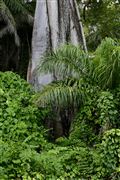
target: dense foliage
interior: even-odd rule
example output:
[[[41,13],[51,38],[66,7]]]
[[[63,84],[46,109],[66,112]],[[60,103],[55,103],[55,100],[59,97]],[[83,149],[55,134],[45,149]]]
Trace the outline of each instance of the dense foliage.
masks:
[[[52,67],[58,74],[62,73],[64,77],[50,85],[46,86],[41,93],[37,95],[40,109],[33,102],[35,97],[31,88],[28,84],[17,75],[11,72],[0,73],[0,133],[1,137],[0,144],[0,154],[1,158],[0,165],[0,178],[3,179],[52,179],[91,179],[95,180],[102,179],[120,179],[120,169],[119,165],[120,157],[120,124],[119,120],[120,102],[120,93],[119,80],[116,76],[119,71],[119,44],[111,39],[105,39],[93,55],[86,54],[78,48],[69,45],[52,55],[46,56],[46,62],[43,61],[43,69],[47,72],[52,72]],[[76,110],[76,116],[71,125],[68,138],[60,138],[56,139],[55,143],[51,143],[47,139],[48,130],[45,130],[43,126],[45,120],[49,116],[53,117],[47,109],[53,106],[53,101],[55,106],[63,109],[71,105],[72,108]],[[72,64],[71,59],[75,59]],[[57,70],[57,67],[62,67]]]
[[[73,177],[77,179],[81,178],[92,179],[120,179],[119,168],[119,147],[119,131],[120,126],[119,119],[119,84],[120,86],[119,77],[119,73],[120,49],[119,44],[110,38],[105,38],[97,49],[94,54],[87,54],[78,48],[71,45],[67,45],[59,49],[55,52],[50,55],[50,54],[44,58],[39,70],[46,73],[55,73],[57,81],[50,84],[43,89],[37,97],[37,102],[39,106],[51,104],[51,106],[56,106],[62,109],[72,106],[72,110],[76,111],[76,117],[71,124],[69,135],[67,142],[69,146],[74,145],[75,149],[82,146],[85,152],[87,147],[89,156],[92,160],[91,159],[92,163],[89,164],[90,168],[85,175],[79,169]],[[83,165],[80,163],[79,168]],[[87,164],[84,168],[87,169]],[[65,140],[63,144],[66,144]],[[112,163],[107,163],[110,161]],[[116,153],[113,151],[116,150]]]
[[[86,36],[88,48],[94,53],[86,53],[78,47],[68,44],[47,55],[43,60],[42,66],[38,69],[43,73],[54,73],[56,81],[43,88],[38,94],[35,94],[31,87],[25,80],[21,79],[18,75],[11,72],[0,72],[0,163],[0,180],[7,180],[21,179],[26,180],[70,180],[74,179],[79,180],[83,179],[86,180],[120,180],[120,77],[119,73],[120,69],[120,49],[119,40],[120,36],[119,32],[120,28],[120,10],[119,1],[114,0],[77,0],[80,4],[82,19]],[[29,46],[31,38],[31,30],[29,35],[28,24],[32,24],[36,0],[29,1],[17,0],[0,0],[0,37],[10,34],[14,34],[15,43],[18,47],[21,43],[21,49],[24,48],[23,44]],[[62,122],[63,129],[68,129],[67,137],[60,137],[53,142],[52,128],[56,129],[56,121]],[[27,59],[30,52],[27,55],[20,53],[21,59]],[[47,124],[52,124],[50,131],[43,126]],[[5,43],[3,37],[3,43],[5,46],[5,52],[8,56]],[[22,31],[27,32],[24,36]],[[105,38],[106,36],[114,38]],[[25,42],[22,41],[26,38]],[[23,36],[20,42],[19,40]],[[8,41],[6,44],[9,45]]]
[[[95,180],[108,179],[115,180],[120,178],[120,169],[119,165],[120,157],[120,129],[119,116],[120,98],[119,78],[116,76],[119,71],[119,57],[120,52],[118,43],[108,38],[103,41],[94,54],[86,54],[78,48],[70,45],[67,45],[63,48],[58,49],[55,53],[46,56],[40,69],[42,72],[57,72],[58,80],[47,86],[38,94],[34,96],[33,91],[29,85],[17,75],[11,72],[0,73],[0,133],[1,137],[0,144],[0,154],[1,158],[0,165],[0,179],[21,179],[25,180],[30,179],[42,179],[40,180],[49,179],[57,180],[68,179],[90,179]],[[54,109],[55,106],[62,110],[62,113],[66,113],[66,107],[72,108],[71,111],[74,111],[76,116],[71,124],[69,131],[69,138],[61,137],[56,139],[54,143],[48,141],[48,131],[43,126],[46,120],[49,122],[52,117],[56,121],[49,109]],[[59,80],[61,72],[63,74]],[[37,105],[35,104],[37,96]]]
[[[34,179],[47,180],[54,179],[58,180],[67,179],[87,179],[97,180],[108,179],[115,180],[120,178],[120,169],[119,165],[120,157],[120,133],[119,112],[120,100],[119,102],[120,88],[118,88],[111,91],[106,90],[103,91],[100,87],[90,86],[87,87],[88,95],[84,104],[80,106],[76,117],[71,126],[69,138],[60,137],[53,143],[49,142],[46,138],[47,131],[43,127],[43,122],[48,114],[47,110],[43,108],[40,109],[33,104],[34,95],[30,86],[16,74],[9,72],[4,73],[0,73],[0,133],[1,137],[0,144],[0,154],[1,158],[0,165],[0,179],[17,179],[30,180]]]
[[[45,117],[46,111],[42,110],[38,110],[38,109],[31,101],[33,94],[31,89],[29,85],[17,75],[11,72],[4,73],[0,73],[0,134],[1,138],[0,143],[0,161],[1,159],[0,166],[0,179],[13,179],[24,175],[28,173],[32,173],[31,170],[33,162],[31,158],[34,154],[38,152],[42,149],[46,142],[43,136],[44,132],[44,129],[42,125],[42,121]]]

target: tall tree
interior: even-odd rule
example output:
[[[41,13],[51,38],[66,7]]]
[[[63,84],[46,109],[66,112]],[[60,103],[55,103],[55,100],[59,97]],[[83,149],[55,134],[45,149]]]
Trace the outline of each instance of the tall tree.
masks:
[[[120,0],[78,0],[78,2],[81,8],[81,16],[83,17],[83,21],[85,28],[86,40],[87,44],[87,48],[92,51],[95,50],[102,40],[103,39],[106,37],[110,37],[114,39],[120,39]]]
[[[52,1],[48,0],[37,0],[35,16],[34,29],[33,29],[32,50],[32,59],[30,63],[29,62],[28,73],[28,81],[32,81],[31,82],[36,88],[36,89],[40,86],[38,85],[43,85],[48,83],[52,81],[54,79],[54,75],[45,75],[40,77],[36,72],[36,68],[40,63],[42,58],[47,51],[55,50],[60,44],[65,44],[63,43],[69,42],[73,43],[75,45],[81,44],[81,45],[85,51],[87,51],[86,44],[83,31],[82,25],[79,12],[77,5],[76,0],[56,0]]]

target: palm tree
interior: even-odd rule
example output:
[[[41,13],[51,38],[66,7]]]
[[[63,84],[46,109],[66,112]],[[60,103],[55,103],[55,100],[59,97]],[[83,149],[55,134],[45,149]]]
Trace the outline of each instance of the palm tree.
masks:
[[[41,73],[45,73],[45,74],[49,73],[54,74],[54,77],[55,81],[54,81],[43,88],[43,90],[38,93],[38,100],[37,102],[45,104],[48,103],[57,104],[60,106],[66,106],[66,103],[70,105],[70,104],[77,103],[84,98],[83,91],[85,87],[84,81],[88,79],[89,69],[90,63],[88,54],[86,53],[78,47],[69,44],[61,47],[57,50],[55,52],[49,53],[42,59],[42,64],[38,69]]]
[[[45,74],[49,73],[54,74],[54,79],[56,79],[57,80],[48,85],[44,87],[44,89],[38,93],[37,97],[35,98],[35,102],[36,102],[41,106],[51,105],[52,108],[56,115],[56,117],[54,120],[53,125],[53,129],[55,136],[55,137],[59,137],[62,135],[68,136],[69,132],[69,128],[71,123],[71,120],[74,116],[74,110],[76,111],[77,108],[84,100],[85,89],[84,78],[82,78],[87,76],[88,71],[85,64],[89,63],[88,59],[88,55],[82,50],[78,47],[69,44],[62,47],[51,54],[47,54],[45,58],[43,58],[42,65],[37,70],[42,72],[40,73],[45,73]]]
[[[17,27],[21,25],[23,22],[32,23],[33,23],[33,18],[31,13],[32,7],[30,3],[25,3],[25,1],[23,0],[0,0],[0,21],[2,24],[1,28],[0,29],[0,37],[4,37],[2,36],[9,33],[12,34],[14,34],[15,40],[16,45],[19,45],[19,37],[17,33]]]
[[[94,54],[88,54],[86,53],[78,47],[69,44],[62,47],[50,54],[47,54],[42,61],[42,65],[37,69],[42,73],[53,73],[55,77],[56,81],[53,82],[45,86],[38,94],[36,98],[36,102],[37,102],[39,106],[46,106],[51,105],[55,111],[57,115],[55,122],[58,128],[55,130],[59,129],[60,125],[65,129],[64,125],[67,120],[69,123],[70,128],[72,118],[68,118],[69,114],[76,112],[84,105],[86,101],[89,102],[90,94],[93,91],[97,90],[99,91],[103,89],[105,90],[109,88],[110,89],[117,87],[120,83],[119,73],[120,71],[120,48],[119,44],[110,38],[105,38],[97,49]],[[66,113],[68,117],[63,118]],[[67,133],[69,134],[69,128]]]
[[[111,89],[117,87],[120,83],[120,47],[117,42],[110,38],[105,38],[107,39],[103,40],[97,49],[94,54],[88,54],[86,53],[78,47],[69,44],[62,47],[50,54],[47,54],[42,61],[42,65],[37,69],[42,73],[52,73],[56,76],[56,81],[49,84],[43,88],[40,92],[37,97],[38,98],[37,102],[40,104],[50,104],[48,103],[64,106],[71,104],[75,104],[76,105],[82,103],[86,96],[86,89],[93,85],[98,86],[102,89],[107,89],[107,88]]]

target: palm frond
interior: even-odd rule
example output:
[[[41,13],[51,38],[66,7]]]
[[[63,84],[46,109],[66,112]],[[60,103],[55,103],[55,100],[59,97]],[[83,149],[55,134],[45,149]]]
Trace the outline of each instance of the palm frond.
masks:
[[[5,22],[5,26],[1,29],[0,30],[0,37],[2,37],[6,34],[9,33],[14,35],[15,39],[16,46],[17,45],[19,45],[19,38],[17,32],[17,27],[22,24],[25,23],[32,25],[33,23],[33,18],[29,10],[30,8],[30,4],[27,3],[23,0],[0,0],[0,21],[1,21]]]
[[[40,92],[37,95],[35,99],[36,103],[40,106],[53,105],[51,106],[67,107],[65,106],[69,107],[71,105],[78,106],[78,105],[83,103],[85,95],[85,90],[82,86],[82,84],[81,80],[77,80],[73,78],[74,79],[67,79],[64,81],[60,81],[54,82],[44,87],[44,89]]]
[[[86,76],[88,72],[88,66],[87,66],[89,63],[89,58],[87,54],[82,50],[78,47],[74,46],[70,44],[66,45],[65,45],[56,50],[55,52],[49,53],[43,58],[42,62],[38,68],[38,71],[46,73],[51,73],[55,74],[58,78],[63,79],[66,77],[70,77],[72,76],[80,78],[81,74],[82,76]]]
[[[114,40],[110,38],[105,38],[107,39],[103,40],[101,44],[97,49],[95,53],[95,57],[94,62],[95,66],[95,70],[93,74],[94,77],[98,83],[102,88],[113,88],[117,86],[120,82],[120,50],[120,46]]]
[[[12,13],[15,19],[18,19],[19,16],[19,21],[26,22],[31,25],[32,23],[33,25],[33,18],[29,10],[30,9],[30,5],[23,0],[4,0],[5,3],[8,8],[9,6],[9,9]],[[21,22],[18,22],[18,26],[19,24]]]
[[[92,87],[91,81],[87,81],[86,77],[90,76],[89,79],[94,79],[100,87],[105,88],[112,88],[116,86],[120,83],[120,74],[119,76],[120,68],[120,46],[113,40],[109,38],[106,38],[97,49],[93,56],[89,56],[82,51],[77,47],[70,45],[66,45],[55,51],[56,52],[49,55],[51,56],[46,56],[43,60],[41,65],[39,69],[41,72],[50,73],[55,73],[61,77],[58,81],[52,83],[44,87],[44,89],[38,94],[37,98],[38,98],[37,102],[40,106],[50,104],[54,106],[58,106],[60,107],[72,105],[77,106],[82,103],[87,99],[87,95],[90,93],[91,85]]]
[[[9,33],[14,34],[16,44],[19,45],[19,38],[17,34],[16,25],[14,18],[11,13],[9,9],[6,5],[3,0],[0,0],[0,19],[4,21],[6,25],[1,31],[0,29],[0,37],[1,37],[6,34]]]
[[[26,4],[27,3],[23,0],[3,0],[7,7],[9,7],[9,9],[13,14],[24,13],[29,14],[29,12],[26,7],[27,7]]]

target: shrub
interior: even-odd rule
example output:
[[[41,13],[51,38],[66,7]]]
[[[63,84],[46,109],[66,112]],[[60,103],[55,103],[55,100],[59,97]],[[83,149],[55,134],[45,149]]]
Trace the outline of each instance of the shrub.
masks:
[[[45,131],[42,125],[42,121],[43,121],[46,115],[47,111],[43,109],[39,109],[32,103],[32,99],[33,93],[30,86],[28,85],[26,81],[22,79],[17,75],[11,72],[2,73],[1,71],[0,76],[0,134],[1,138],[0,143],[0,155],[1,159],[0,164],[0,179],[12,179],[23,176],[23,175],[32,171],[32,155],[43,150],[46,145],[46,141],[44,137],[44,133]]]
[[[115,180],[120,179],[120,163],[119,165],[120,159],[120,129],[113,129],[106,131],[103,137],[102,142],[98,147],[98,151],[97,149],[98,154],[97,159],[95,156],[94,162],[96,162],[97,166],[95,170],[96,170],[96,175],[92,177],[94,178],[92,179],[108,179]]]

